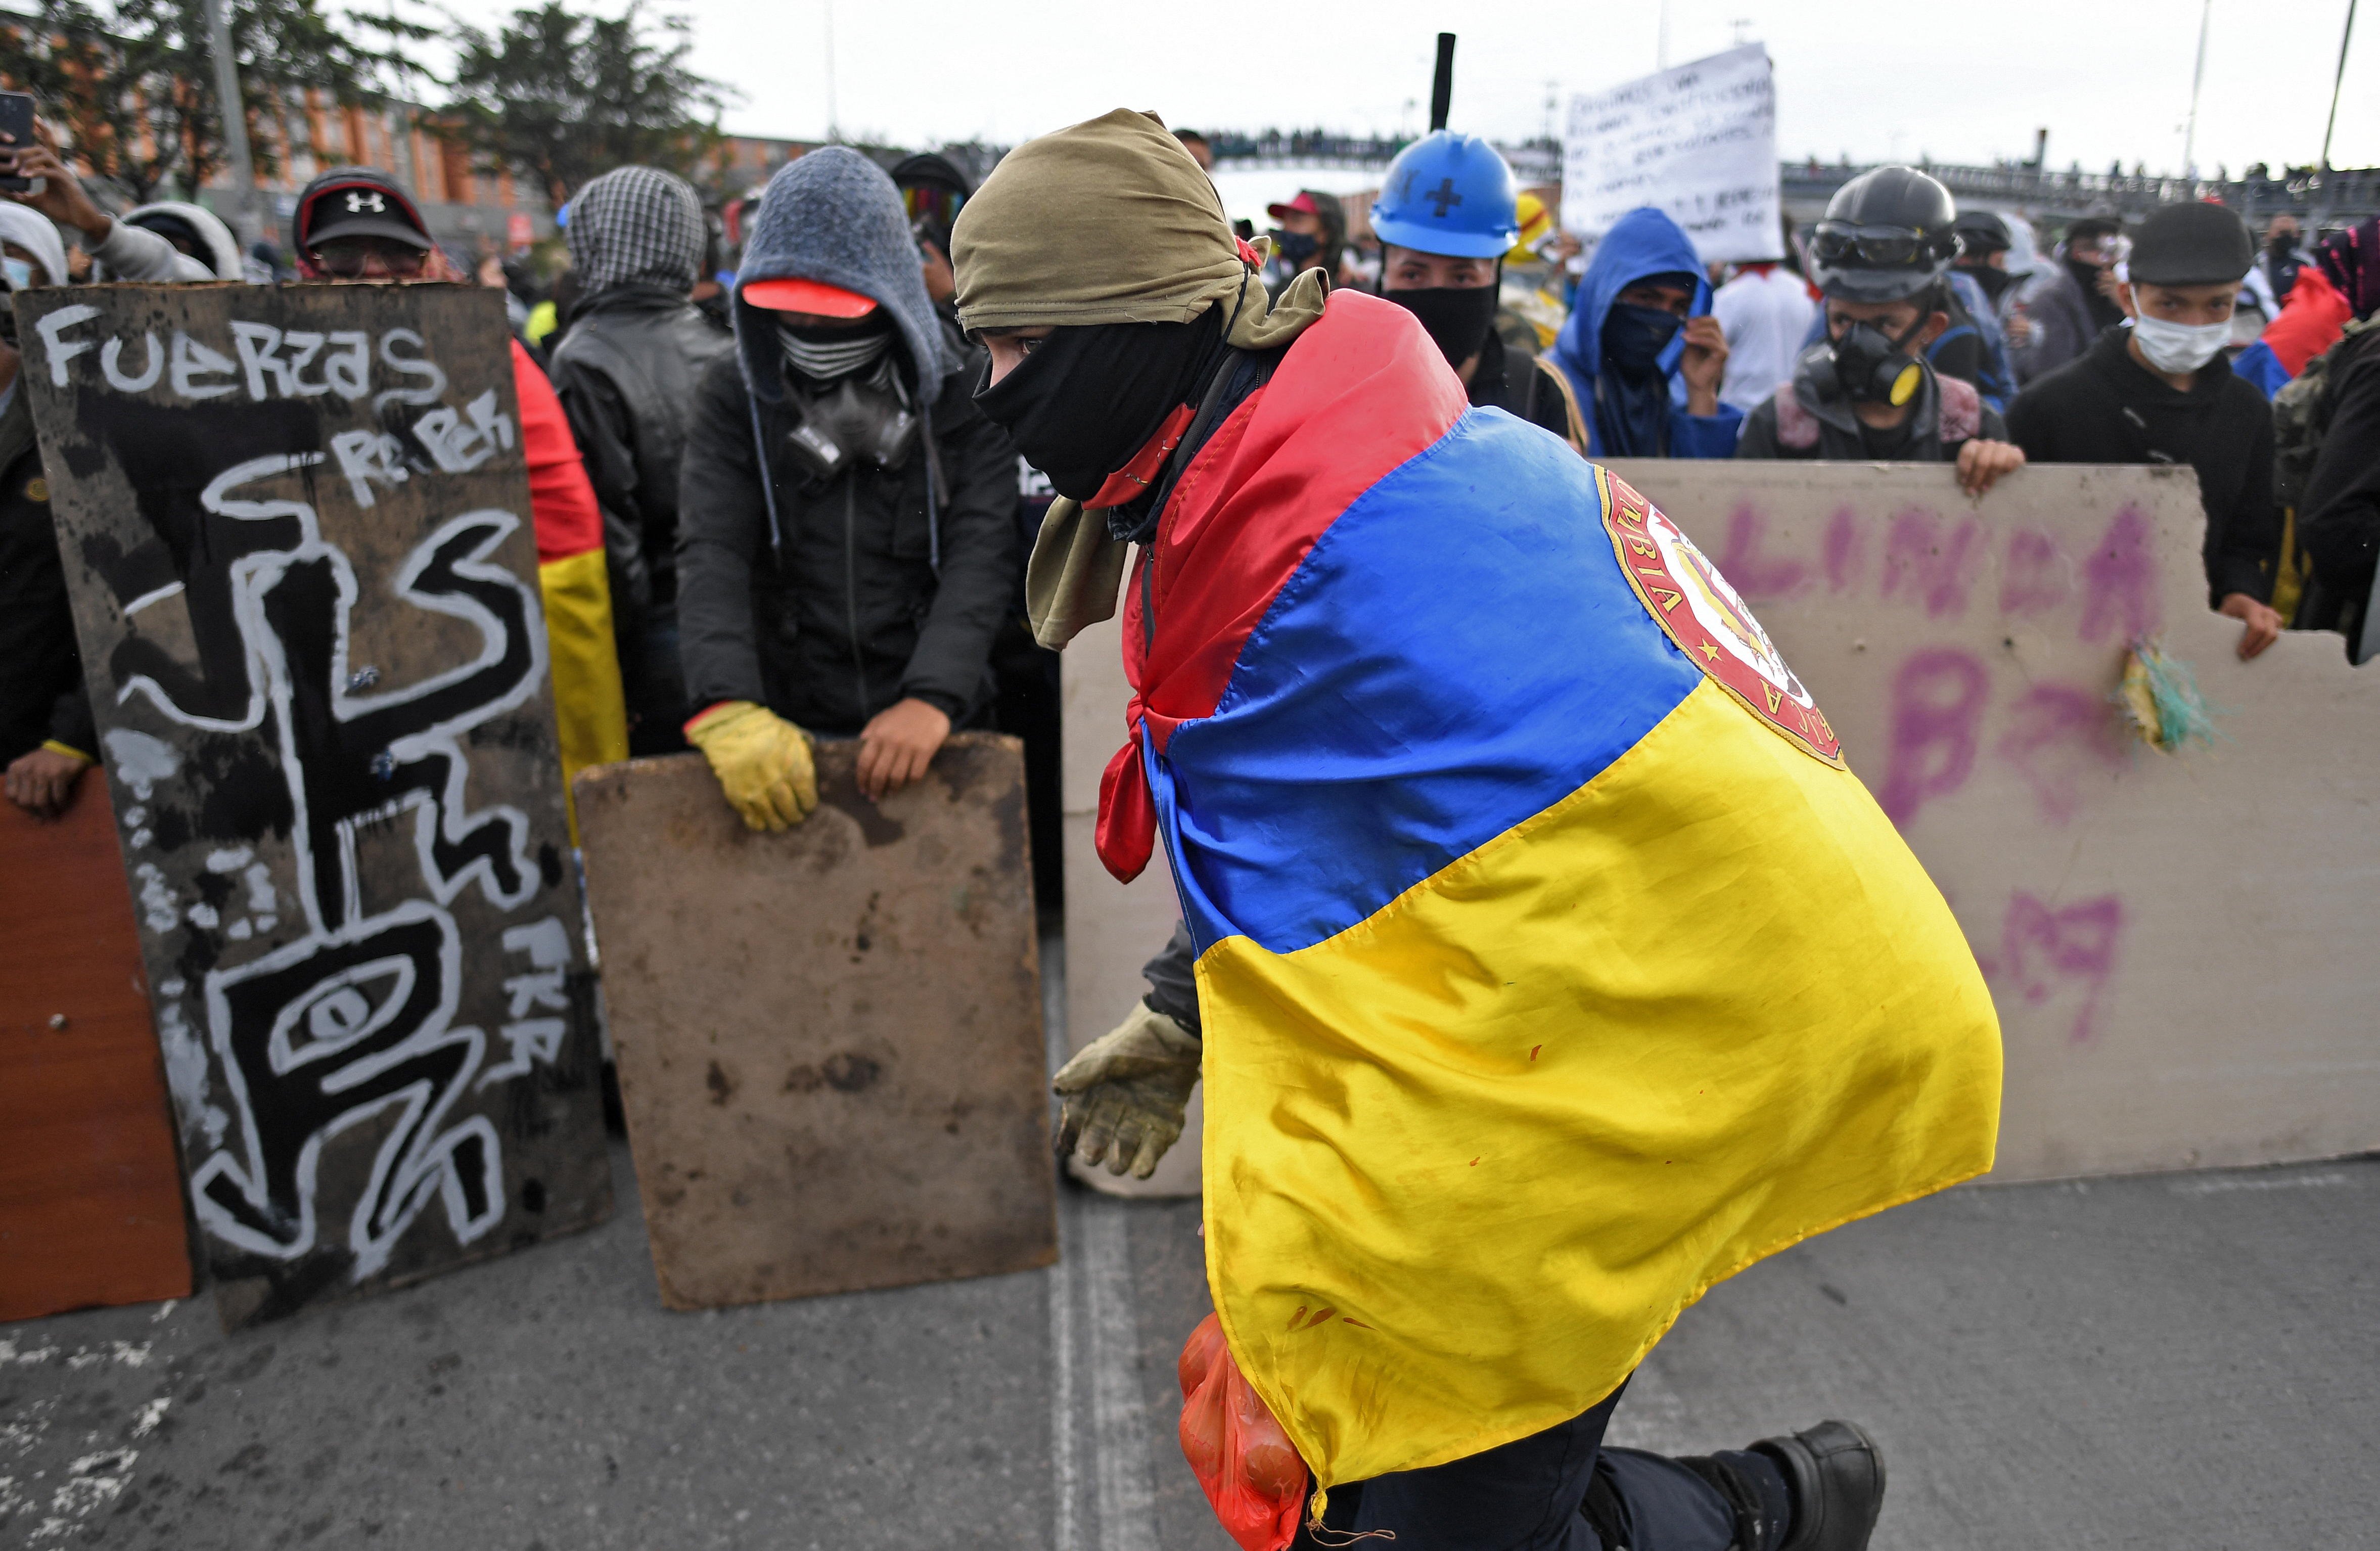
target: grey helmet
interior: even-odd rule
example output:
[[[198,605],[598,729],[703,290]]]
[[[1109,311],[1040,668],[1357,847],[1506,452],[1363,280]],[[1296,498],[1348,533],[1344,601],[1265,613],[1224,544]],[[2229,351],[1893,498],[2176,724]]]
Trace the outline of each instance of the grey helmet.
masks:
[[[1841,300],[1866,303],[1891,302],[1919,294],[1938,282],[1961,251],[1955,204],[1945,185],[1914,168],[1892,165],[1871,169],[1837,190],[1811,238],[1811,277],[1824,294]]]

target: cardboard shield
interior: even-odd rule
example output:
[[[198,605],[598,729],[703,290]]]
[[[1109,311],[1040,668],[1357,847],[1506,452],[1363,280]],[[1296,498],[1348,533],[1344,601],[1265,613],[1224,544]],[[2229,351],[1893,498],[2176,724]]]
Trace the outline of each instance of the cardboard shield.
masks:
[[[964,733],[949,740],[919,783],[872,804],[856,787],[856,742],[819,745],[820,808],[783,835],[747,830],[699,755],[629,762],[583,773],[576,786],[620,1084],[664,1304],[693,1308],[1028,1269],[1056,1259],[1054,1193],[1021,746],[1014,737]]]
[[[193,1208],[228,1327],[413,1279],[600,1220],[610,1209],[592,992],[567,838],[534,531],[501,297],[474,287],[87,287],[30,293],[17,301],[25,367],[85,671],[109,776]]]

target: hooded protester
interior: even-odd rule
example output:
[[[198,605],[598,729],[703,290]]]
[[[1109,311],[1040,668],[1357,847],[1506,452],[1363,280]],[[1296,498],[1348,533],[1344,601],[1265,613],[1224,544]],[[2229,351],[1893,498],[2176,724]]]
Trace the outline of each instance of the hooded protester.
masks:
[[[2244,623],[2238,654],[2251,659],[2277,639],[2283,622],[2269,605],[2281,541],[2281,520],[2275,498],[2275,435],[2271,408],[2258,390],[2232,374],[2227,355],[2232,310],[2253,253],[2245,224],[2219,204],[2190,202],[2160,206],[2138,230],[2119,297],[2135,320],[2132,328],[2107,330],[2077,360],[2027,386],[2007,416],[2010,434],[2034,463],[2190,465],[2196,472],[2206,521],[2203,552],[2212,607]]]
[[[1565,439],[1583,451],[1587,433],[1564,376],[1549,363],[1512,346],[1500,323],[1512,318],[1500,308],[1503,256],[1522,239],[1518,191],[1509,167],[1488,141],[1440,129],[1404,149],[1388,169],[1369,219],[1382,247],[1381,296],[1415,313],[1463,382],[1471,405],[1500,408]]]
[[[1097,852],[1122,879],[1165,857],[1195,952],[1200,1035],[1139,1019],[1093,1043],[1060,1071],[1060,1150],[1160,1155],[1178,1133],[1192,1081],[1205,1081],[1203,1245],[1228,1357],[1297,1448],[1326,1529],[1424,1546],[1861,1551],[1884,1487],[1873,1442],[1844,1422],[1691,1460],[1599,1447],[1626,1376],[1682,1307],[1719,1278],[1799,1239],[1988,1168],[1997,1115],[1999,1047],[1988,994],[1955,922],[1748,612],[1672,524],[1609,474],[1510,416],[1478,409],[1412,310],[1303,275],[1272,304],[1205,176],[1154,115],[1120,111],[1023,144],[987,176],[954,231],[960,321],[991,347],[979,404],[1060,488],[1033,561],[1035,623],[1052,646],[1114,611],[1128,544],[1141,546],[1122,605],[1129,738],[1102,780]],[[1638,566],[1712,607],[1671,614],[1637,588]]]
[[[589,181],[575,196],[566,237],[582,292],[569,331],[552,351],[550,372],[602,513],[613,623],[627,709],[630,753],[642,757],[683,750],[687,707],[678,644],[676,549],[681,467],[697,383],[711,360],[733,350],[733,343],[690,300],[709,234],[697,191],[682,178],[653,168],[625,165]]]
[[[1905,168],[1885,166],[1846,183],[1812,235],[1811,277],[1825,297],[1821,341],[1801,352],[1789,382],[1751,412],[1736,450],[1738,458],[1900,462],[1955,462],[1963,489],[1979,495],[2025,458],[2008,440],[2002,418],[1971,382],[1937,370],[1930,349],[1953,325],[1953,307],[1945,284],[1950,263],[1961,249],[1949,193],[1937,180]]]
[[[516,337],[509,340],[522,448],[528,469],[565,795],[578,769],[627,757],[626,729],[602,541],[602,518],[561,405],[543,372]],[[343,165],[319,174],[298,195],[291,219],[291,248],[301,283],[385,284],[428,281],[469,282],[434,241],[411,198],[391,176],[376,168]]]
[[[2028,337],[2016,353],[2014,363],[2019,382],[2028,383],[2060,368],[2082,355],[2104,331],[2123,322],[2123,310],[2107,296],[2101,276],[2115,261],[2122,228],[2117,221],[2091,217],[2077,221],[2070,226],[2049,279],[2025,297]]]
[[[1724,332],[1709,314],[1712,290],[1692,242],[1673,220],[1657,209],[1644,208],[1623,214],[1598,244],[1580,283],[1572,313],[1556,343],[1555,358],[1569,379],[1589,434],[1585,450],[1590,457],[1645,456],[1721,458],[1732,455],[1743,414],[1718,398],[1729,356]]]
[[[247,278],[247,266],[236,236],[219,217],[200,205],[187,201],[159,201],[137,207],[119,218],[126,225],[151,232],[164,239],[181,255],[206,268],[208,279],[241,282]]]
[[[873,800],[919,779],[949,732],[978,714],[990,692],[988,654],[1014,581],[1015,451],[969,398],[982,360],[932,309],[899,194],[883,169],[850,148],[827,147],[785,164],[772,176],[742,254],[734,293],[735,350],[712,361],[698,384],[681,478],[678,593],[691,742],[707,756],[728,800],[752,829],[782,830],[803,819],[818,801],[809,737],[857,737],[859,788]]]
[[[2369,609],[2380,551],[2380,217],[2371,217],[2323,241],[2297,273],[2291,304],[2318,276],[2351,310],[2341,338],[2276,406],[2276,418],[2289,429],[2284,443],[2293,449],[2311,443],[2311,457],[2302,491],[2295,491],[2297,540],[2313,563],[2313,579],[2299,612],[2299,624],[2344,632],[2353,659],[2363,661],[2371,647]]]
[[[67,284],[64,245],[47,219],[18,204],[0,204],[0,245],[5,245],[6,270],[0,281],[0,763],[6,797],[39,818],[55,818],[66,808],[82,772],[94,762],[97,745],[93,717],[88,701],[65,576],[28,394],[21,391],[21,364],[10,297],[18,290]]]
[[[955,285],[950,261],[951,228],[971,190],[968,181],[948,159],[933,152],[909,156],[892,169],[891,176],[901,194],[918,248],[926,288],[936,309],[948,316]]]

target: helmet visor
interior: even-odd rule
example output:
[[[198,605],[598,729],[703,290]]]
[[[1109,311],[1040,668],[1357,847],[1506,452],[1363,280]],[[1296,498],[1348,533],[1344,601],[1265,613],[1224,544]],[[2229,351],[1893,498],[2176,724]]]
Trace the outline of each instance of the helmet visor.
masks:
[[[1818,262],[1835,266],[1852,265],[1880,268],[1910,268],[1927,264],[1937,256],[1945,234],[1918,235],[1906,229],[1861,227],[1821,222],[1813,236],[1813,255]]]

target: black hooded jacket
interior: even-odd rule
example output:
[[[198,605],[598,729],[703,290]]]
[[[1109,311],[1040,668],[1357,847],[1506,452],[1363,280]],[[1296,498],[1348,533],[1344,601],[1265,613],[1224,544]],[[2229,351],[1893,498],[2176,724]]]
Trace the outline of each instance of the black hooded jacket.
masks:
[[[943,379],[932,408],[934,452],[941,464],[936,533],[929,532],[923,445],[896,471],[858,466],[819,486],[808,483],[783,444],[797,422],[787,400],[759,404],[758,444],[768,449],[779,537],[774,543],[756,453],[754,405],[732,352],[710,361],[697,390],[681,479],[677,601],[689,707],[697,713],[723,700],[755,700],[815,733],[856,734],[873,715],[907,697],[923,699],[961,723],[990,696],[989,651],[1013,588],[1016,455],[1004,433],[975,409],[971,394],[983,364],[952,332],[944,346],[962,368]]]
[[[0,766],[54,741],[95,758],[98,751],[42,459],[35,441],[27,390],[20,379],[5,412],[0,412]]]
[[[2275,433],[2270,406],[2254,387],[2234,375],[2220,353],[2196,373],[2190,392],[2179,392],[2131,358],[2128,330],[2113,329],[2102,334],[2083,356],[2026,387],[2008,412],[2008,433],[2033,463],[2189,464],[2198,475],[2206,521],[2204,554],[2212,606],[2235,592],[2269,601],[2282,529],[2274,492]]]
[[[745,250],[735,299],[735,349],[710,362],[696,389],[680,481],[677,554],[680,649],[691,712],[728,700],[757,701],[812,733],[849,736],[902,698],[917,697],[963,724],[991,695],[990,651],[1014,587],[1016,454],[1006,434],[974,407],[973,390],[986,370],[983,351],[970,348],[929,304],[901,198],[881,168],[847,148],[829,147],[788,164],[772,177]],[[900,467],[885,469],[857,458],[832,477],[813,479],[786,444],[802,414],[789,384],[777,313],[748,299],[749,285],[780,277],[812,281],[872,298],[893,334],[892,357],[921,426]]]

